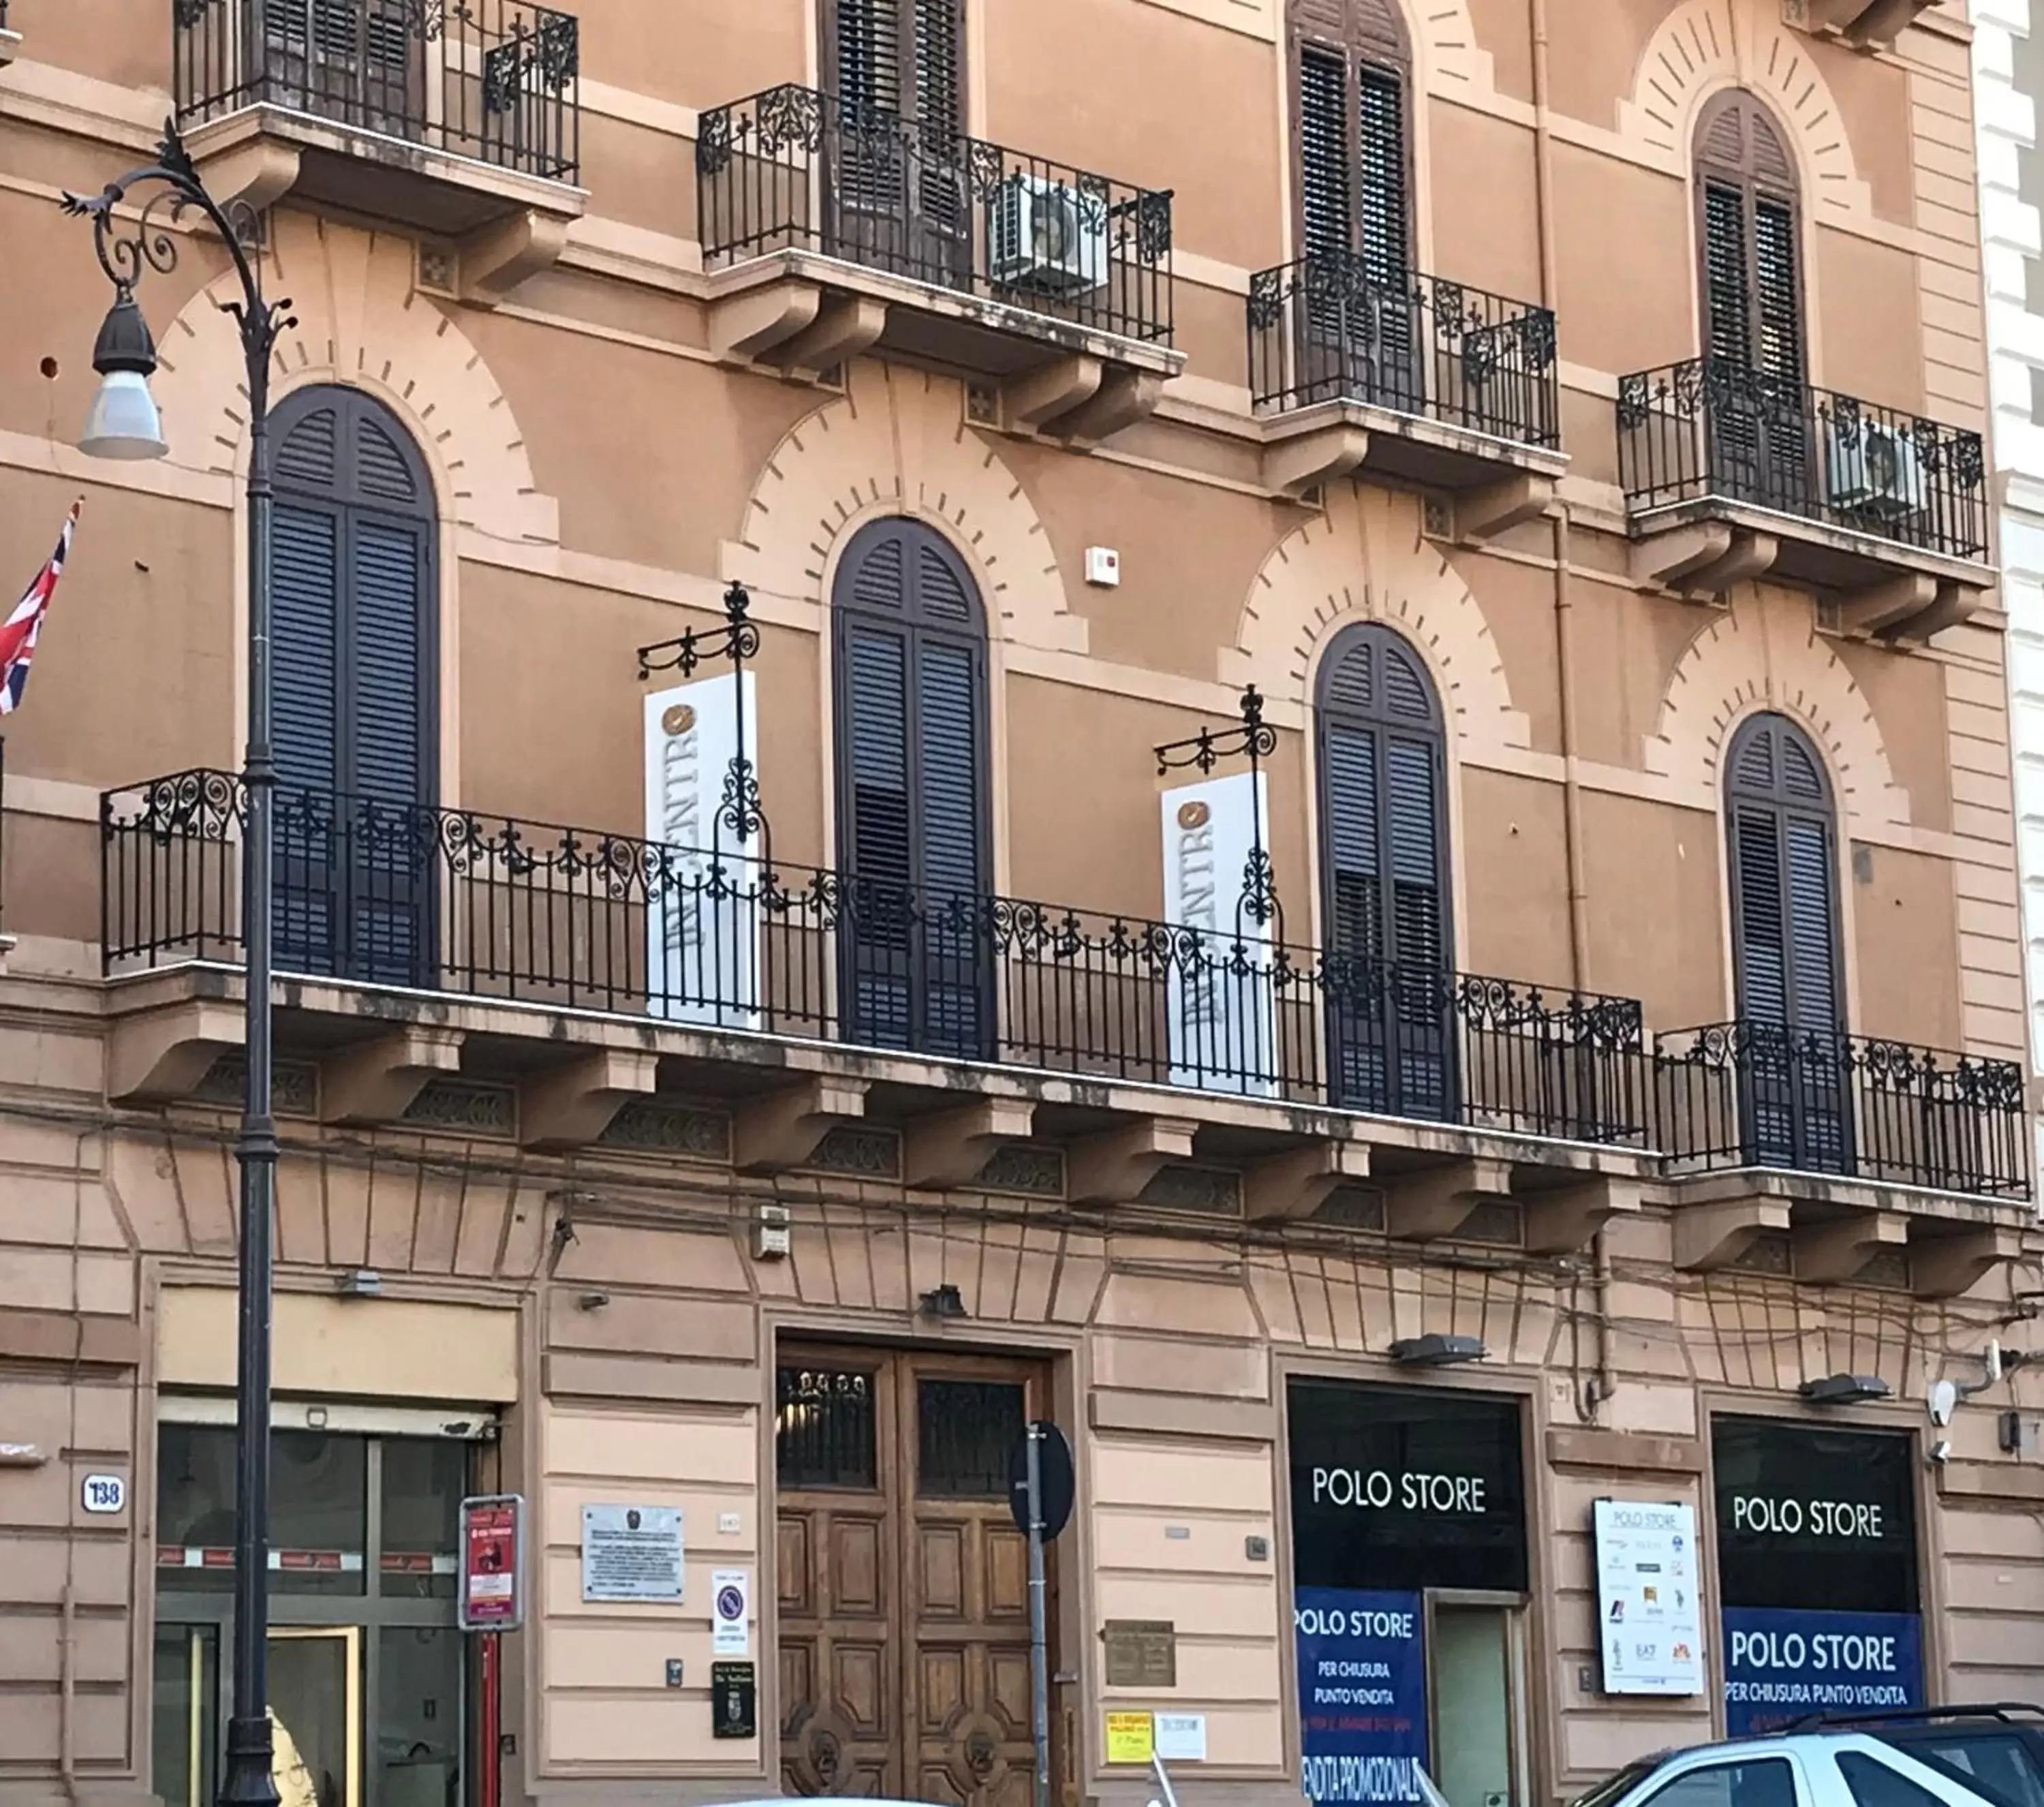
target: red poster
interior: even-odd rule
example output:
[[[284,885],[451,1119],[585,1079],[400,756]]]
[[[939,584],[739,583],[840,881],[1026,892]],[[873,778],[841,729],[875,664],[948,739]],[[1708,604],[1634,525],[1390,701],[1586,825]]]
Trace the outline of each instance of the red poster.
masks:
[[[465,1500],[463,1508],[461,1624],[466,1630],[513,1629],[523,1621],[520,1569],[521,1499],[514,1495]]]

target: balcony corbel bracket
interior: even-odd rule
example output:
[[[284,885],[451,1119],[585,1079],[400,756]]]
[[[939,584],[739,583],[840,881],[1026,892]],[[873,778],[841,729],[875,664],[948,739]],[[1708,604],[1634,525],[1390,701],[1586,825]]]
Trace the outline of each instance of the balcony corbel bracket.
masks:
[[[1385,1183],[1385,1225],[1393,1240],[1412,1242],[1435,1241],[1455,1236],[1482,1205],[1510,1195],[1510,1167],[1505,1161],[1477,1155],[1388,1179]]]
[[[2023,1231],[2010,1228],[1981,1227],[1912,1240],[1908,1247],[1911,1293],[1920,1300],[1942,1300],[1958,1298],[1970,1291],[1995,1268],[2031,1254]]]
[[[459,244],[459,265],[462,299],[483,307],[496,307],[517,286],[556,263],[566,245],[569,221],[563,217],[527,208],[467,235]]]
[[[761,357],[797,339],[816,322],[822,306],[823,292],[817,284],[790,279],[746,290],[718,299],[712,306],[708,327],[711,348],[719,356],[749,360]]]
[[[1245,1216],[1249,1221],[1301,1220],[1311,1217],[1339,1187],[1368,1180],[1370,1150],[1366,1144],[1330,1138],[1260,1161],[1244,1171],[1243,1188]]]
[[[1899,35],[1935,3],[1935,0],[1807,0],[1807,19],[1812,30],[1835,33],[1858,47],[1891,48]]]
[[[940,1191],[964,1186],[978,1176],[1003,1146],[1027,1140],[1032,1133],[1035,1106],[1028,1100],[989,1098],[913,1120],[905,1126],[902,1140],[902,1175],[906,1186]]]
[[[813,321],[791,338],[760,354],[763,359],[791,373],[812,377],[848,363],[870,348],[881,336],[887,324],[888,305],[876,297],[832,294],[824,297]]]
[[[1192,1159],[1196,1123],[1189,1120],[1143,1117],[1112,1128],[1078,1139],[1067,1147],[1067,1196],[1074,1205],[1097,1206],[1126,1203],[1136,1198],[1162,1167]]]
[[[1679,1271],[1704,1273],[1721,1270],[1739,1259],[1762,1236],[1790,1228],[1790,1209],[1786,1200],[1765,1196],[1751,1196],[1677,1207],[1673,1221],[1673,1263]]]
[[[165,1101],[188,1097],[221,1054],[244,1046],[243,1012],[239,1004],[217,999],[192,999],[117,1021],[109,1042],[106,1064],[108,1096],[115,1103]]]
[[[649,1051],[598,1048],[564,1065],[532,1076],[521,1088],[519,1113],[520,1140],[526,1148],[559,1150],[594,1144],[630,1098],[649,1094],[655,1090],[658,1056]]]
[[[1637,1217],[1642,1208],[1641,1182],[1630,1175],[1599,1174],[1584,1176],[1577,1182],[1521,1194],[1526,1249],[1528,1255],[1552,1256],[1575,1254],[1587,1247],[1596,1233],[1615,1219]]]
[[[398,1120],[433,1078],[459,1071],[462,1032],[432,1025],[409,1025],[336,1052],[322,1063],[318,1090],[322,1121],[329,1123],[390,1122]]]
[[[196,131],[187,144],[201,178],[217,202],[234,218],[235,210],[244,207],[259,216],[282,199],[298,184],[302,155],[300,145],[259,131],[257,117],[251,113]]]
[[[1055,433],[1066,417],[1075,417],[1101,394],[1108,372],[1102,359],[1088,353],[1070,353],[1008,382],[1002,391],[1002,418],[1010,430],[1035,430]]]
[[[1266,444],[1261,456],[1263,485],[1275,494],[1297,498],[1318,486],[1347,476],[1363,466],[1370,452],[1370,434],[1366,428],[1351,422],[1339,421],[1287,436]]]
[[[1632,575],[1638,581],[1659,584],[1691,598],[1715,597],[1772,567],[1780,548],[1776,537],[1720,521],[1686,523],[1635,544],[1631,552]]]
[[[734,1164],[742,1172],[770,1175],[807,1165],[831,1129],[865,1116],[866,1082],[815,1075],[792,1086],[773,1092],[746,1103],[735,1113],[732,1132]]]
[[[1887,1249],[1901,1247],[1908,1241],[1908,1220],[1900,1213],[1864,1210],[1824,1222],[1798,1225],[1792,1232],[1794,1275],[1799,1282],[1816,1285],[1847,1284],[1858,1278],[1874,1258]]]
[[[1458,498],[1454,507],[1458,538],[1468,544],[1480,546],[1520,525],[1545,514],[1556,491],[1554,479],[1537,472],[1518,472]]]

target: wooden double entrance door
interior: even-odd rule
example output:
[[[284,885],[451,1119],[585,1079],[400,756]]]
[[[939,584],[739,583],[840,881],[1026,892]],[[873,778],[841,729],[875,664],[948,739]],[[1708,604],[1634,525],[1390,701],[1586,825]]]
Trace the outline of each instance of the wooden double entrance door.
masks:
[[[790,1794],[879,1796],[972,1807],[1028,1807],[1033,1761],[1026,1542],[1012,1524],[1006,1494],[1009,1457],[1029,1417],[1044,1415],[1043,1376],[1027,1363],[925,1353],[782,1345],[777,1372],[778,1620],[782,1778]]]

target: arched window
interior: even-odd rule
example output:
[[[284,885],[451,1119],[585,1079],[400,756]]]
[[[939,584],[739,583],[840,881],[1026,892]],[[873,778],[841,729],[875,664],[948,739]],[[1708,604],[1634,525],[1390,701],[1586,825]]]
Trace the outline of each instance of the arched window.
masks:
[[[1396,0],[1291,0],[1289,12],[1294,88],[1300,245],[1305,254],[1354,252],[1373,282],[1401,287],[1410,260],[1409,53]]]
[[[383,406],[358,390],[323,385],[292,394],[274,414],[272,578],[275,738],[279,774],[277,958],[281,967],[396,983],[423,983],[431,951],[429,874],[421,863],[415,810],[435,801],[437,679],[434,497],[423,461],[412,437]]]
[[[1345,394],[1409,410],[1424,399],[1412,298],[1411,59],[1397,0],[1289,0],[1298,253],[1310,263],[1304,286],[1306,341],[1300,348],[1305,389],[1315,395]]]
[[[1443,719],[1434,686],[1415,652],[1390,629],[1374,625],[1347,629],[1329,649],[1320,667],[1316,701],[1323,913],[1328,981],[1331,1077],[1339,1102],[1353,1106],[1426,1117],[1451,1115],[1455,1088],[1447,971],[1451,963]]]
[[[1850,1139],[1838,900],[1836,824],[1831,789],[1817,752],[1800,729],[1780,714],[1762,713],[1746,721],[1732,739],[1724,777],[1737,1003],[1745,1071],[1741,1099],[1745,1141],[1762,1163],[1837,1170],[1847,1164]]]
[[[1707,104],[1698,121],[1695,151],[1704,344],[1707,355],[1794,383],[1801,383],[1804,370],[1799,253],[1798,189],[1795,167],[1778,125],[1758,100],[1743,90],[1721,93]]]
[[[1771,1024],[1831,1030],[1842,1023],[1837,913],[1835,825],[1830,788],[1819,756],[1801,730],[1781,715],[1766,713],[1750,718],[1733,739],[1726,779],[1738,998],[1741,1017]]]
[[[974,1056],[989,1052],[993,1023],[986,933],[989,888],[986,625],[978,592],[959,556],[938,533],[915,521],[889,517],[862,528],[846,550],[833,586],[834,665],[840,868],[846,881],[842,1003],[853,1039],[932,1052]]]

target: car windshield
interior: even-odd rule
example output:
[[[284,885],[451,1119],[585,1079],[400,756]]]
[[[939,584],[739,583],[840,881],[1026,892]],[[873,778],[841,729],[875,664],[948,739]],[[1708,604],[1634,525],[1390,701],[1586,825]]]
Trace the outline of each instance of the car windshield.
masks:
[[[1571,1807],[1608,1807],[1654,1773],[1665,1759],[1659,1755],[1639,1759],[1610,1774],[1570,1804]]]

